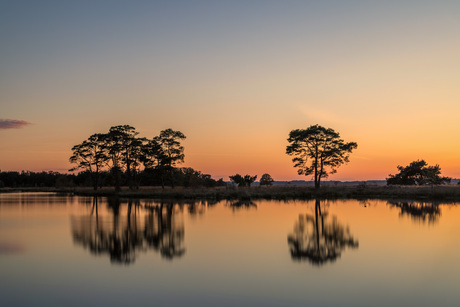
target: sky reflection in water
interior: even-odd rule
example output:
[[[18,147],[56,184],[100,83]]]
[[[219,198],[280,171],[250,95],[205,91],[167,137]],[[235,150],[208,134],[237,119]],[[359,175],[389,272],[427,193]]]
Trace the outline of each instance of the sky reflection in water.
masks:
[[[99,198],[57,196],[46,194],[0,194],[0,305],[40,306],[109,304],[119,306],[128,304],[195,305],[291,306],[306,303],[318,306],[382,306],[393,305],[446,306],[459,304],[460,267],[457,260],[460,250],[459,227],[460,209],[454,204],[349,200],[341,201],[300,201],[278,202],[273,201],[171,202],[155,202],[151,200],[122,200]]]

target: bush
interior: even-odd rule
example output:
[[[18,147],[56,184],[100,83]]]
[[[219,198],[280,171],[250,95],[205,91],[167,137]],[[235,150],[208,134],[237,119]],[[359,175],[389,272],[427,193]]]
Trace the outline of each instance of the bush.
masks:
[[[428,166],[424,160],[418,160],[412,162],[406,167],[401,166],[397,166],[399,173],[394,175],[389,175],[389,178],[386,179],[388,185],[398,184],[399,185],[417,185],[436,184],[440,184],[449,183],[452,179],[448,177],[440,177],[440,169],[439,165],[432,166]]]

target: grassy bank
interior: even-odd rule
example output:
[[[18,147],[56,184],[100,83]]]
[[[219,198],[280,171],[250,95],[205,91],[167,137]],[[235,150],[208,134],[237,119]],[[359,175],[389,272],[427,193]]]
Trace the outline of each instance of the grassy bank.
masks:
[[[95,191],[90,188],[64,188],[58,189],[54,188],[33,188],[11,189],[1,189],[0,192],[56,192],[71,193],[76,195],[89,196],[114,196],[138,198],[173,199],[212,199],[216,200],[227,199],[310,199],[314,198],[333,199],[344,199],[349,198],[366,199],[370,198],[381,199],[399,199],[430,200],[439,200],[460,201],[460,185],[424,186],[396,186],[374,185],[358,184],[360,185],[347,185],[325,186],[318,190],[310,186],[296,186],[292,185],[243,188],[233,187],[207,188],[167,188],[164,190],[158,187],[142,187],[138,190],[132,191],[124,187],[118,194],[111,188],[105,188]]]

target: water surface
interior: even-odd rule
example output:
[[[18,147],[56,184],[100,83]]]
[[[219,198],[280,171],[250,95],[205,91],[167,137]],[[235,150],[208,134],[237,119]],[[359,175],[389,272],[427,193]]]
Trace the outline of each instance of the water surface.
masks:
[[[41,193],[0,194],[0,306],[12,306],[155,305],[170,306],[190,305],[247,306],[298,306],[304,304],[319,306],[435,306],[460,306],[460,266],[458,262],[460,251],[460,207],[456,205],[425,202],[371,200],[309,201],[279,201],[166,202],[63,196]]]

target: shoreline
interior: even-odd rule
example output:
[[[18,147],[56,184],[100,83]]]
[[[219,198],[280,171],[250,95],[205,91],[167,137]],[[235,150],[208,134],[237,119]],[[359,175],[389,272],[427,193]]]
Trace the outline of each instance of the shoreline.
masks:
[[[91,188],[83,188],[79,187],[69,188],[1,188],[0,193],[35,192],[51,192],[85,196],[117,197],[126,198],[144,198],[186,200],[233,200],[237,199],[246,200],[269,199],[278,200],[302,200],[318,198],[325,199],[408,199],[424,201],[460,201],[460,185],[455,184],[434,186],[397,186],[358,184],[351,185],[325,186],[316,191],[312,186],[297,185],[274,186],[234,187],[200,188],[189,188],[177,187],[173,189],[168,187],[163,190],[159,187],[141,187],[137,190],[130,190],[125,186],[118,194],[112,187],[105,187],[96,191]]]

